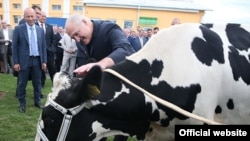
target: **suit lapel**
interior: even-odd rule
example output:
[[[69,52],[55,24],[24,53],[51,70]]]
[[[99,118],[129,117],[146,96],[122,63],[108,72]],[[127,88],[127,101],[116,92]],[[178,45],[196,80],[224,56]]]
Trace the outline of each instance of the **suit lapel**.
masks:
[[[41,41],[41,35],[42,35],[41,31],[42,29],[38,26],[36,26],[36,30],[37,38],[38,48],[39,50],[39,45]],[[40,28],[40,29],[39,30],[39,28]]]
[[[28,44],[29,44],[29,39],[27,29],[26,24],[21,25],[23,26],[22,30],[23,29],[24,36]]]

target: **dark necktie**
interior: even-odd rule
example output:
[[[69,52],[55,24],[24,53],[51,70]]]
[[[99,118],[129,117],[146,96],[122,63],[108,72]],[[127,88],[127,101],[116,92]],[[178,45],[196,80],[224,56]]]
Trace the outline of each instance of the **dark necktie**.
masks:
[[[42,23],[41,22],[41,27],[44,32],[45,35],[45,33],[44,24]]]

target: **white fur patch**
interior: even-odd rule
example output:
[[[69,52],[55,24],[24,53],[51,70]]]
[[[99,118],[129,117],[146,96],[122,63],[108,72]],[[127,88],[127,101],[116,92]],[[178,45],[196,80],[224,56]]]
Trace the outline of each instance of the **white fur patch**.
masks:
[[[93,121],[92,127],[93,131],[97,131],[91,134],[97,133],[96,134],[96,138],[92,141],[98,141],[104,137],[107,137],[117,135],[122,135],[127,136],[129,135],[120,131],[107,129],[103,128],[103,126],[100,122],[96,121],[94,123]]]
[[[69,88],[71,85],[70,81],[71,81],[70,77],[65,74],[61,72],[57,72],[54,76],[53,81],[53,85],[51,93],[48,94],[48,97],[50,97],[54,100],[58,95],[61,90]],[[48,101],[47,101],[45,105],[46,107],[49,104]]]

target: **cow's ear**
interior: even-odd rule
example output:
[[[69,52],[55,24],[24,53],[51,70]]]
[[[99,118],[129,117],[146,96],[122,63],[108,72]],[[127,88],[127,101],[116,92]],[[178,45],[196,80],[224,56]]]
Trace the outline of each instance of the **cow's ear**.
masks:
[[[102,71],[100,67],[98,66],[93,66],[89,71],[84,78],[84,82],[86,86],[87,83],[87,92],[88,98],[92,98],[98,94],[100,93],[100,86],[102,75]]]
[[[99,88],[95,85],[88,84],[90,85],[87,86],[88,90],[88,95],[91,99],[92,98],[97,95],[101,93],[100,92]]]

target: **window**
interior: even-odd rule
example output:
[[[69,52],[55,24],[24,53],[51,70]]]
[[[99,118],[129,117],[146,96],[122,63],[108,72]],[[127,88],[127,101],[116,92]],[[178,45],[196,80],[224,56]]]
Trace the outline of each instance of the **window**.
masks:
[[[122,28],[132,28],[133,26],[133,21],[129,20],[125,20],[124,23],[124,27]]]
[[[19,15],[15,15],[13,16],[14,20],[14,23],[18,24],[21,19],[21,16]]]
[[[0,19],[3,19],[3,15],[0,15]]]
[[[142,25],[156,25],[157,23],[157,18],[149,17],[140,17],[139,20],[139,24]]]
[[[0,3],[0,8],[2,8],[2,3]]]
[[[55,10],[60,11],[61,9],[61,5],[52,5],[52,9]]]
[[[76,11],[83,11],[83,6],[75,6],[77,5],[73,6],[73,10]]]
[[[14,3],[13,6],[14,9],[21,9],[21,4]]]

